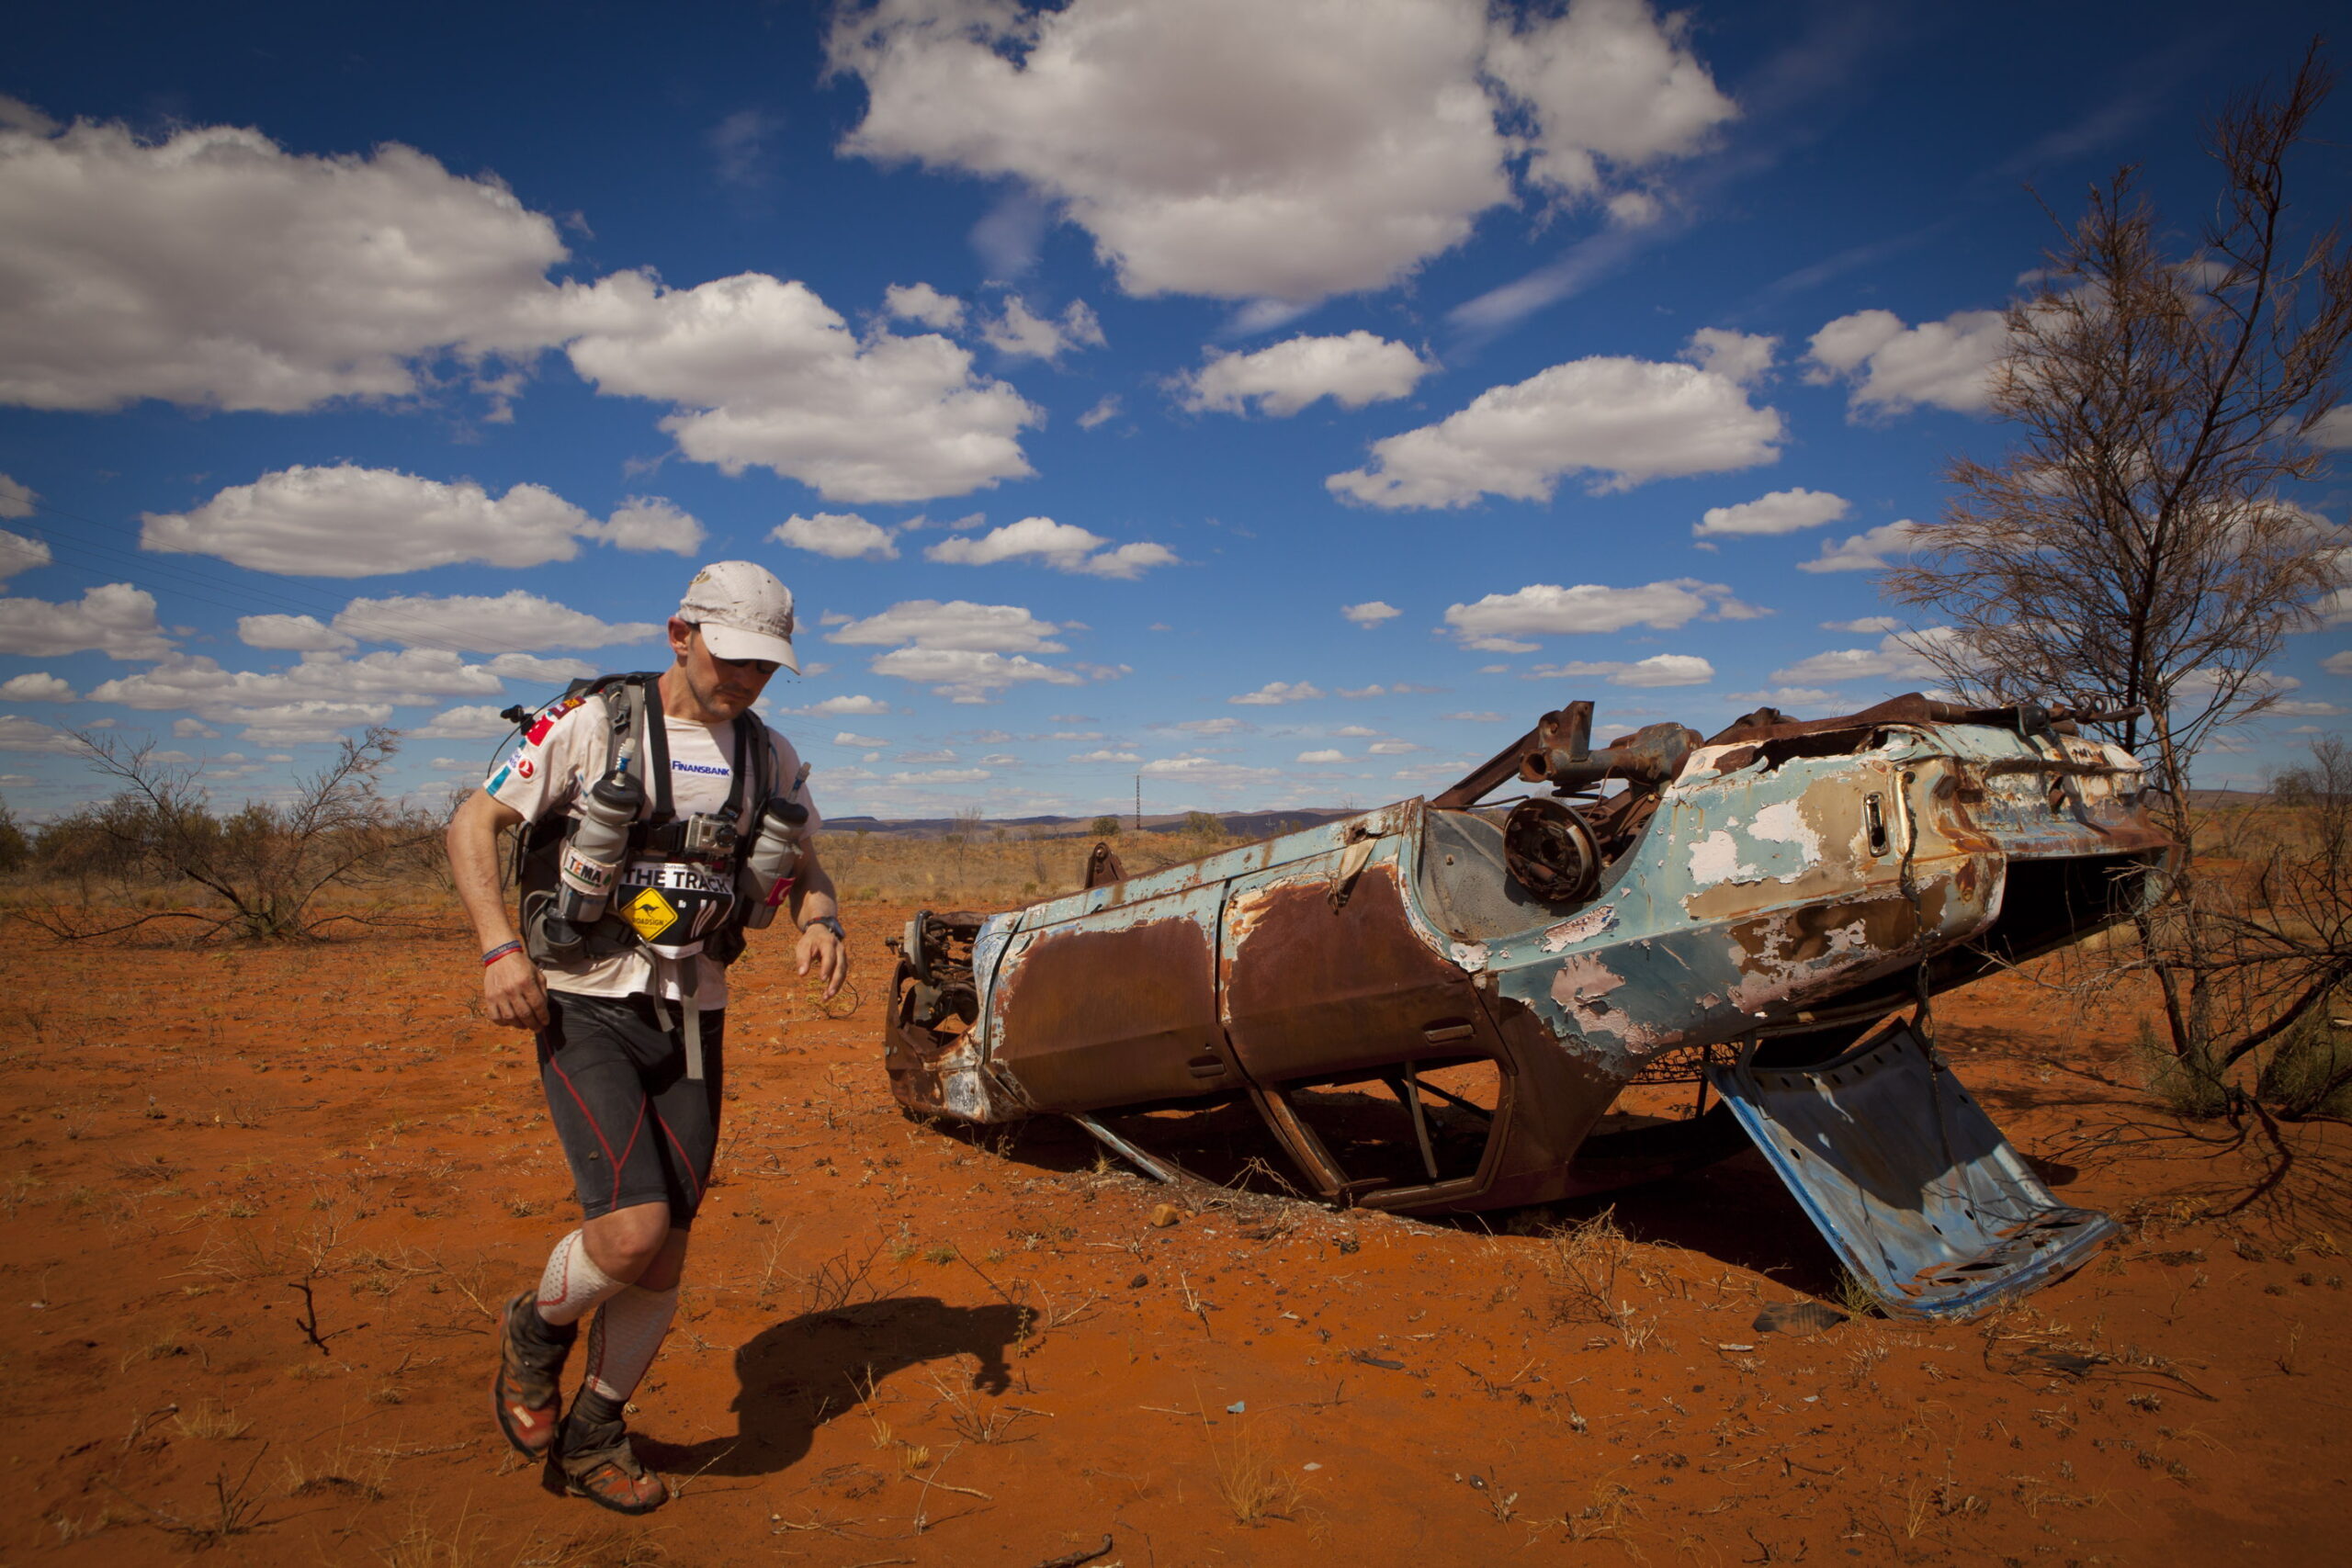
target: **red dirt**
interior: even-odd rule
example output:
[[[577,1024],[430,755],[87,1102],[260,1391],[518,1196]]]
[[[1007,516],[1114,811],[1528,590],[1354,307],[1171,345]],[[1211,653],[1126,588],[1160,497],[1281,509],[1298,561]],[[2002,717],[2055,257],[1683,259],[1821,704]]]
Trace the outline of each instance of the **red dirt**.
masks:
[[[1006,1152],[902,1120],[884,1087],[876,1012],[897,911],[859,910],[862,1012],[826,1020],[772,941],[738,972],[721,1180],[703,1218],[680,1322],[639,1399],[638,1428],[684,1495],[641,1522],[547,1494],[492,1429],[489,1306],[532,1278],[572,1210],[523,1041],[480,1020],[463,939],[375,937],[305,951],[16,946],[8,953],[0,1311],[13,1325],[5,1451],[21,1501],[0,1523],[0,1560],[69,1564],[172,1561],[208,1542],[235,1563],[1039,1563],[1112,1540],[1100,1563],[1374,1562],[2187,1563],[2342,1561],[2347,1297],[2326,1198],[2352,1147],[2335,1127],[2290,1130],[2303,1159],[2267,1206],[2227,1221],[2190,1218],[2263,1168],[2175,1138],[2134,1146],[2115,1127],[2175,1128],[2137,1094],[2038,1063],[2046,1053],[2111,1072],[2132,1021],[2113,1015],[2079,1026],[2021,978],[1985,981],[1939,1007],[1943,1043],[1962,1077],[2070,1201],[2129,1218],[2129,1240],[1996,1321],[1925,1331],[1864,1318],[1803,1338],[1752,1328],[1759,1306],[1836,1291],[1829,1255],[1755,1156],[1622,1198],[1616,1325],[1580,1312],[1535,1221],[1584,1218],[1601,1207],[1434,1225],[1260,1199],[1151,1220],[1170,1194],[1107,1166],[1071,1131],[1034,1128]],[[866,1262],[842,1311],[812,1311]]]

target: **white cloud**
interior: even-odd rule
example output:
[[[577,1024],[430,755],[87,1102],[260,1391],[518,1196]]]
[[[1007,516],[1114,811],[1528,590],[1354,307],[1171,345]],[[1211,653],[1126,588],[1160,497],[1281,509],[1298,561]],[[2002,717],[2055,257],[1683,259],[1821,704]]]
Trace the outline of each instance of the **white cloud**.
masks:
[[[1187,756],[1157,760],[1145,763],[1139,771],[1147,777],[1187,781],[1213,789],[1227,789],[1263,785],[1283,777],[1281,769],[1253,767],[1205,757]]]
[[[698,520],[661,497],[630,497],[602,525],[591,524],[581,531],[582,536],[622,549],[641,552],[661,551],[690,557],[698,549],[707,533]]]
[[[354,599],[334,618],[332,629],[363,641],[432,646],[477,652],[516,651],[555,648],[594,648],[650,640],[663,629],[653,623],[609,623],[518,588],[498,596],[413,594]]]
[[[1106,748],[1072,755],[1068,760],[1073,762],[1100,763],[1134,763],[1141,761],[1138,754],[1129,751]]]
[[[982,604],[961,600],[946,602],[922,600],[902,602],[877,615],[847,624],[829,635],[831,641],[852,645],[888,646],[909,644],[930,649],[1002,652],[1064,652],[1064,645],[1050,640],[1058,628],[1020,606]]]
[[[1091,407],[1075,421],[1080,428],[1091,431],[1117,416],[1121,410],[1121,400],[1117,394],[1105,394]]]
[[[596,667],[578,659],[561,658],[544,658],[518,652],[501,653],[489,660],[484,668],[503,679],[546,684],[569,682],[574,679],[594,676],[599,672]]]
[[[2329,655],[2322,661],[2321,669],[2327,673],[2336,675],[2352,675],[2352,649]]]
[[[976,783],[993,776],[989,770],[982,768],[940,769],[921,772],[903,772],[890,774],[892,782],[903,784],[942,784]]]
[[[1750,703],[1783,709],[1823,705],[1838,700],[1836,694],[1819,687],[1790,686],[1755,691],[1725,694],[1728,700],[1739,703]]]
[[[2324,701],[2302,699],[2275,701],[2266,711],[2269,716],[2306,717],[2340,716],[2348,712],[2344,706]],[[5,690],[0,690],[0,695],[6,695]]]
[[[2007,347],[2005,314],[1996,310],[1959,311],[1940,321],[1907,328],[1895,313],[1874,308],[1832,320],[1812,337],[1806,357],[1815,365],[1807,378],[1821,383],[1842,379],[1850,383],[1849,416],[1903,412],[1923,403],[1962,412],[1982,412],[1988,405],[1991,369]]]
[[[181,739],[218,739],[220,732],[198,720],[191,717],[183,717],[174,721],[170,730],[174,737]]]
[[[1188,410],[1243,413],[1253,402],[1258,413],[1276,417],[1292,416],[1320,398],[1329,397],[1348,409],[1408,396],[1423,377],[1436,368],[1406,345],[1360,329],[1340,336],[1298,336],[1251,354],[1215,353],[1203,367],[1178,380],[1179,401]]]
[[[1384,602],[1376,600],[1357,604],[1344,606],[1340,612],[1345,619],[1368,629],[1385,621],[1400,615],[1402,612]]]
[[[471,705],[447,708],[425,724],[407,731],[414,737],[465,739],[495,739],[514,729],[514,726],[503,717],[497,707],[487,705]],[[480,764],[467,763],[468,768]]]
[[[1153,725],[1153,728],[1178,730],[1195,735],[1209,736],[1254,732],[1256,727],[1238,717],[1222,716],[1211,718],[1179,721]]]
[[[1350,761],[1345,753],[1337,750],[1327,749],[1306,751],[1297,755],[1295,761],[1302,763],[1319,764],[1340,763]]]
[[[403,397],[420,389],[415,362],[452,347],[466,355],[539,347],[547,332],[526,319],[553,298],[545,273],[567,254],[551,220],[525,209],[502,184],[453,176],[430,156],[393,143],[365,156],[291,156],[255,130],[220,127],[186,129],[159,142],[143,142],[122,126],[81,122],[57,134],[21,126],[0,130],[0,401],[47,409],[106,411],[145,397],[233,410],[299,411],[336,397]]]
[[[1064,685],[1082,684],[1079,674],[1019,655],[1008,656],[997,652],[917,646],[894,649],[876,658],[870,666],[872,671],[933,686],[934,692],[962,705],[989,701],[993,693],[1013,685],[1033,682]]]
[[[889,285],[885,293],[885,308],[892,317],[914,321],[938,331],[951,331],[961,323],[965,311],[964,300],[942,292],[927,283],[919,282],[912,285]]]
[[[2337,450],[2352,449],[2352,403],[2345,403],[2330,409],[2316,422],[2309,433],[2309,438],[2312,444],[2325,449]],[[0,510],[0,515],[9,515],[5,510]]]
[[[0,716],[0,750],[57,754],[78,754],[81,749],[74,739],[63,732],[32,719],[13,715]]]
[[[1339,737],[1355,739],[1376,739],[1381,735],[1381,731],[1359,725],[1349,725],[1337,728],[1331,732]],[[1342,693],[1343,696],[1350,694]]]
[[[357,646],[355,637],[328,626],[311,615],[267,614],[240,617],[237,624],[239,639],[248,647],[264,649],[300,651],[353,651]]]
[[[806,716],[865,716],[886,715],[893,711],[888,704],[864,694],[832,696],[815,704],[785,711]]]
[[[1413,742],[1400,739],[1387,739],[1374,742],[1368,749],[1369,754],[1381,756],[1410,754],[1422,750],[1422,747]]]
[[[17,518],[32,514],[39,498],[38,492],[6,473],[0,473],[0,518]]]
[[[871,558],[879,560],[895,559],[899,556],[888,531],[854,513],[819,513],[811,515],[794,514],[770,533],[770,538],[788,546],[837,559]]]
[[[1702,328],[1692,333],[1680,357],[1743,386],[1750,386],[1764,378],[1773,366],[1780,340],[1774,336],[1746,333],[1728,329]]]
[[[605,524],[540,485],[516,484],[496,498],[472,480],[447,482],[345,464],[331,468],[293,467],[266,474],[251,484],[228,487],[187,513],[142,513],[142,549],[213,556],[250,569],[294,575],[357,577],[474,562],[515,569],[574,558],[581,537],[638,548],[676,547],[645,543],[684,525],[700,538],[700,525],[663,502],[632,500]]]
[[[68,682],[47,672],[27,672],[14,676],[0,684],[0,700],[61,702],[76,701],[76,695]]]
[[[1445,614],[1446,624],[1466,647],[1492,651],[1523,652],[1537,646],[1515,639],[1530,637],[1614,632],[1637,624],[1669,631],[1709,613],[1711,604],[1728,599],[1727,586],[1679,578],[1624,589],[1587,583],[1569,587],[1535,583],[1506,594],[1488,594],[1474,604],[1451,605]]]
[[[1506,716],[1496,712],[1480,710],[1476,711],[1459,711],[1439,715],[1440,719],[1485,723],[1506,722]]]
[[[1743,468],[1777,460],[1783,425],[1777,411],[1752,406],[1744,389],[1726,376],[1689,366],[1598,355],[1552,367],[1520,383],[1490,389],[1446,420],[1374,442],[1369,466],[1328,477],[1327,488],[1341,497],[1385,508],[1465,506],[1490,493],[1522,501],[1548,501],[1559,478],[1580,470],[1597,475],[1589,487],[1597,493],[1622,491],[1654,479]]]
[[[1547,190],[1594,200],[1661,159],[1687,154],[1730,108],[1681,43],[1679,23],[1660,24],[1639,0],[1577,0],[1564,14],[1492,23],[1479,0],[1080,0],[1048,9],[993,0],[874,0],[840,10],[828,48],[832,64],[863,79],[869,106],[843,150],[884,160],[913,159],[989,178],[1013,176],[1090,233],[1127,291],[1300,301],[1385,286],[1468,237],[1476,214],[1513,197],[1509,164],[1522,144],[1498,129],[1491,85],[1532,123],[1531,179]],[[1001,266],[1033,258],[1041,213],[1008,210],[1023,235],[995,258]]]
[[[1768,679],[1773,682],[1798,685],[1815,685],[1870,677],[1897,677],[1907,680],[1938,678],[1938,671],[1905,638],[1907,634],[1887,636],[1874,648],[1835,650],[1815,655],[1772,671]],[[1931,639],[1946,634],[1939,627],[1915,636]]]
[[[1613,686],[1638,688],[1668,687],[1703,684],[1714,680],[1717,672],[1708,660],[1695,655],[1659,654],[1635,661],[1579,661],[1533,668],[1522,678],[1547,680],[1604,678]]]
[[[754,273],[717,279],[690,289],[670,290],[641,273],[615,274],[568,297],[565,315],[584,329],[567,347],[573,367],[605,393],[670,401],[677,410],[659,422],[686,457],[735,475],[756,465],[808,484],[831,500],[910,502],[961,493],[1033,473],[1016,438],[1041,412],[1003,382],[974,378],[969,353],[942,335],[881,333],[863,342],[807,285]]]
[[[1068,651],[1051,637],[1057,628],[1019,606],[922,600],[902,602],[877,615],[844,626],[831,634],[834,642],[894,648],[871,662],[872,671],[932,685],[936,693],[960,704],[988,702],[995,692],[1022,683],[1080,684],[1080,674],[1031,659],[1026,654]],[[820,705],[815,711],[846,713],[854,710]]]
[[[750,107],[728,115],[707,134],[706,141],[715,156],[715,172],[719,183],[755,191],[763,188],[769,183],[771,157],[768,144],[781,126],[775,116]]]
[[[58,603],[28,598],[0,598],[0,653],[50,656],[95,649],[120,660],[166,658],[171,649],[157,623],[153,595],[125,582],[86,588],[79,601]]]
[[[1842,519],[1849,509],[1849,502],[1838,495],[1799,488],[1769,493],[1754,501],[1730,506],[1708,508],[1692,529],[1693,536],[1783,535]]]
[[[1532,108],[1538,130],[1529,173],[1534,182],[1571,197],[1589,197],[1606,192],[1605,167],[1631,170],[1700,152],[1714,129],[1738,113],[1687,49],[1689,13],[1672,13],[1660,21],[1641,0],[1580,0],[1553,16],[1535,9],[1520,14],[1493,38],[1487,66],[1510,93]],[[1637,188],[1620,191],[1607,205],[1620,222],[1640,223],[1657,213],[1656,197]]]
[[[1030,558],[1060,571],[1131,581],[1152,567],[1174,563],[1179,558],[1159,544],[1138,541],[1105,550],[1109,541],[1083,528],[1035,515],[998,528],[979,537],[955,536],[925,549],[925,558],[944,563],[983,565]]]
[[[1826,539],[1816,558],[1797,562],[1798,570],[1814,573],[1882,569],[1889,565],[1889,557],[1908,552],[1926,535],[1926,529],[1905,518],[1838,540]]]
[[[1276,681],[1269,683],[1254,692],[1230,697],[1227,703],[1242,705],[1274,705],[1300,701],[1318,699],[1326,695],[1323,691],[1308,682],[1292,682]]]
[[[328,739],[348,725],[384,723],[397,705],[424,705],[451,695],[502,696],[503,682],[491,671],[438,649],[409,649],[349,658],[332,652],[307,653],[297,664],[275,671],[229,671],[209,658],[175,656],[138,673],[104,682],[91,691],[89,700],[152,711],[189,710],[212,724],[246,726],[246,739],[263,741]]]
[[[1902,624],[1898,617],[1889,615],[1873,615],[1848,621],[1821,622],[1822,629],[1861,635],[1884,633],[1897,629]]]
[[[51,549],[45,541],[0,528],[0,587],[14,576],[50,564],[52,558]],[[9,515],[4,511],[0,511],[0,515]]]
[[[1083,301],[1072,301],[1057,321],[1035,314],[1019,295],[1007,296],[1000,315],[980,324],[982,340],[1009,357],[1027,357],[1053,361],[1070,349],[1082,346],[1103,346],[1106,341],[1096,316]]]
[[[869,750],[887,746],[889,742],[885,739],[861,735],[852,731],[844,730],[836,733],[831,743],[841,746]]]
[[[842,500],[899,502],[961,492],[1030,472],[1016,435],[1040,413],[1003,383],[973,378],[969,354],[943,336],[877,334],[864,344],[804,285],[753,273],[673,291],[642,272],[557,285],[547,275],[568,256],[552,220],[526,209],[502,184],[455,177],[419,152],[390,144],[367,156],[298,157],[252,130],[198,127],[147,144],[121,126],[81,123],[57,135],[34,125],[0,129],[0,402],[98,412],[147,397],[236,410],[301,411],[335,398],[400,399],[433,389],[424,364],[453,353],[500,421],[526,376],[511,363],[559,345],[600,389],[676,404],[663,424],[687,457],[735,472],[763,465]],[[605,526],[624,547],[692,551],[683,528],[626,513]]]

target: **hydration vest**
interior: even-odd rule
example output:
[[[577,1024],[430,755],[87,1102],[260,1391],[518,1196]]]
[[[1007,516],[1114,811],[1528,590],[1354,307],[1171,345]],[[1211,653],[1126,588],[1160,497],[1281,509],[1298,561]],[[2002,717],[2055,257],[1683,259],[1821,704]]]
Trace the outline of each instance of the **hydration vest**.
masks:
[[[514,872],[520,893],[520,926],[529,958],[542,966],[603,960],[641,947],[655,958],[687,959],[698,953],[728,965],[741,955],[744,902],[737,897],[737,865],[759,808],[774,789],[774,752],[764,724],[749,708],[736,717],[729,795],[718,814],[680,818],[674,814],[667,737],[653,671],[575,679],[562,695],[535,713],[508,709],[527,744],[591,695],[603,697],[610,719],[602,765],[582,776],[584,789],[606,775],[622,754],[646,793],[644,812],[631,828],[617,882],[603,918],[584,931],[576,948],[551,945],[547,925],[555,906],[560,854],[578,820],[569,812],[526,824],[517,835]]]

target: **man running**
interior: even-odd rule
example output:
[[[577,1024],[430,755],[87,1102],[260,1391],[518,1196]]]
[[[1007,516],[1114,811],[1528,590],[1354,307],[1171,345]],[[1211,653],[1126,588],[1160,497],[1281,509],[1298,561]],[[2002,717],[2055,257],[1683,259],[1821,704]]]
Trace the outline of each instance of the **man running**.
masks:
[[[557,1461],[570,1491],[622,1513],[647,1513],[668,1499],[666,1485],[636,1458],[622,1414],[671,1325],[693,1221],[711,1175],[722,1100],[726,963],[780,898],[798,928],[798,973],[819,966],[828,998],[839,992],[851,967],[832,883],[817,861],[812,837],[820,823],[795,748],[748,712],[777,667],[797,671],[791,593],[762,566],[729,560],[700,570],[666,628],[674,661],[654,680],[608,679],[546,711],[486,784],[457,809],[447,837],[457,889],[481,942],[487,1010],[500,1026],[536,1031],[542,1085],[578,1189],[585,1222],[555,1245],[538,1286],[507,1302],[492,1394],[498,1425],[517,1451]],[[522,932],[501,891],[498,834],[512,827],[526,835]],[[594,1308],[583,1379],[568,1415],[561,1414],[560,1373],[582,1317]]]

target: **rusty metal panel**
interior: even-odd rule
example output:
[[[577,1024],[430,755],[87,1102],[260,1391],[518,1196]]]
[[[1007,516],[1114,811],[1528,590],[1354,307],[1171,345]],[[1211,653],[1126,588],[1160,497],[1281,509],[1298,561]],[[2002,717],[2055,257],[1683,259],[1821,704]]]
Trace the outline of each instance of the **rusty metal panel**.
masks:
[[[1712,1068],[1709,1076],[1753,1141],[1851,1273],[1863,1280],[1891,1314],[1964,1321],[2079,1266],[2119,1229],[2109,1216],[2059,1204],[1941,1061],[1905,1025],[1894,1025],[1831,1061],[1804,1068]]]
[[[1216,1002],[1216,938],[1223,885],[1215,882],[1153,898],[1117,904],[1091,915],[1010,936],[985,999],[995,1071],[1034,1110],[1070,1111],[1198,1096],[1240,1086],[1225,1044]]]
[[[1228,1037],[1242,1068],[1260,1083],[1283,1083],[1418,1059],[1496,1054],[1496,1035],[1464,967],[1442,951],[1442,939],[1408,906],[1408,858],[1419,835],[1370,836],[1272,873],[1237,879],[1228,897],[1223,935],[1223,1007]]]

